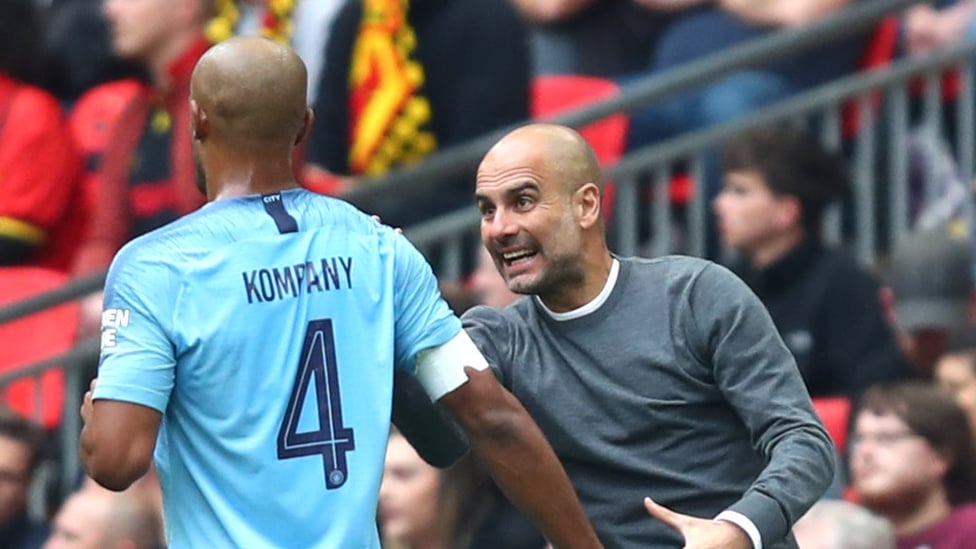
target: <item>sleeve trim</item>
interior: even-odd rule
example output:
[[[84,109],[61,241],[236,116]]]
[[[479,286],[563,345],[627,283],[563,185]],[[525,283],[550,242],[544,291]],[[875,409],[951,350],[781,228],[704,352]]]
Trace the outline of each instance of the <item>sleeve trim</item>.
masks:
[[[731,522],[743,530],[751,540],[754,549],[763,549],[762,541],[760,533],[755,524],[746,516],[738,512],[729,510],[725,510],[718,515],[714,520]]]

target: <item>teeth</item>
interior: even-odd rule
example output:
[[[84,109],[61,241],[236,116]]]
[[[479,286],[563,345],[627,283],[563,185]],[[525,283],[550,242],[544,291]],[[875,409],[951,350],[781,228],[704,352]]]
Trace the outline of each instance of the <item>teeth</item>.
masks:
[[[530,255],[533,253],[529,250],[519,250],[517,251],[508,252],[503,254],[503,258],[507,261],[513,261]]]

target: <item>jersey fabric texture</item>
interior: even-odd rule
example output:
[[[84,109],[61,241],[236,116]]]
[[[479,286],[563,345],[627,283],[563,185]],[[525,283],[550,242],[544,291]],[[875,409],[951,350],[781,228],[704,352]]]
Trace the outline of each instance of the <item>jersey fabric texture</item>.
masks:
[[[665,524],[649,517],[641,502],[646,495],[677,512],[710,519],[725,510],[741,513],[756,525],[765,549],[797,546],[789,534],[792,524],[822,495],[832,480],[834,455],[830,440],[817,418],[795,364],[761,303],[732,272],[705,260],[673,256],[654,260],[620,259],[619,275],[605,302],[588,314],[556,321],[535,298],[522,298],[503,310],[476,307],[465,314],[462,323],[507,388],[526,406],[559,456],[602,542],[609,549],[637,547],[670,548],[681,546],[680,534]]]
[[[413,357],[421,350],[442,344],[459,333],[460,323],[440,297],[437,282],[422,255],[405,238],[341,201],[297,189],[278,194],[218,200],[190,215],[126,244],[113,261],[106,284],[99,377],[93,398],[126,401],[154,408],[164,414],[155,454],[162,486],[167,536],[171,547],[266,547],[379,548],[374,518],[390,422],[393,367],[414,370]]]

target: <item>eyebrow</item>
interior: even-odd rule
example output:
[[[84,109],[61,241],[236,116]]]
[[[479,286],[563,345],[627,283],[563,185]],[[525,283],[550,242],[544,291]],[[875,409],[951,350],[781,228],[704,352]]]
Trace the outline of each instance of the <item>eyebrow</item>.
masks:
[[[534,191],[539,191],[540,189],[539,185],[535,182],[531,181],[527,181],[514,187],[505,190],[502,194],[506,197],[510,197],[529,190]],[[487,196],[477,191],[475,195],[476,199],[480,201],[485,200],[490,200]]]

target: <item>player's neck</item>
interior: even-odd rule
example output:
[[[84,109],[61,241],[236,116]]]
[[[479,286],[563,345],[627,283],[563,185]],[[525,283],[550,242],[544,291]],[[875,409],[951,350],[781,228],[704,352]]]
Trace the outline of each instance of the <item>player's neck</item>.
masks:
[[[299,187],[295,177],[289,150],[285,151],[266,150],[262,151],[208,151],[204,163],[208,184],[208,199],[212,200],[257,194],[266,194]]]

